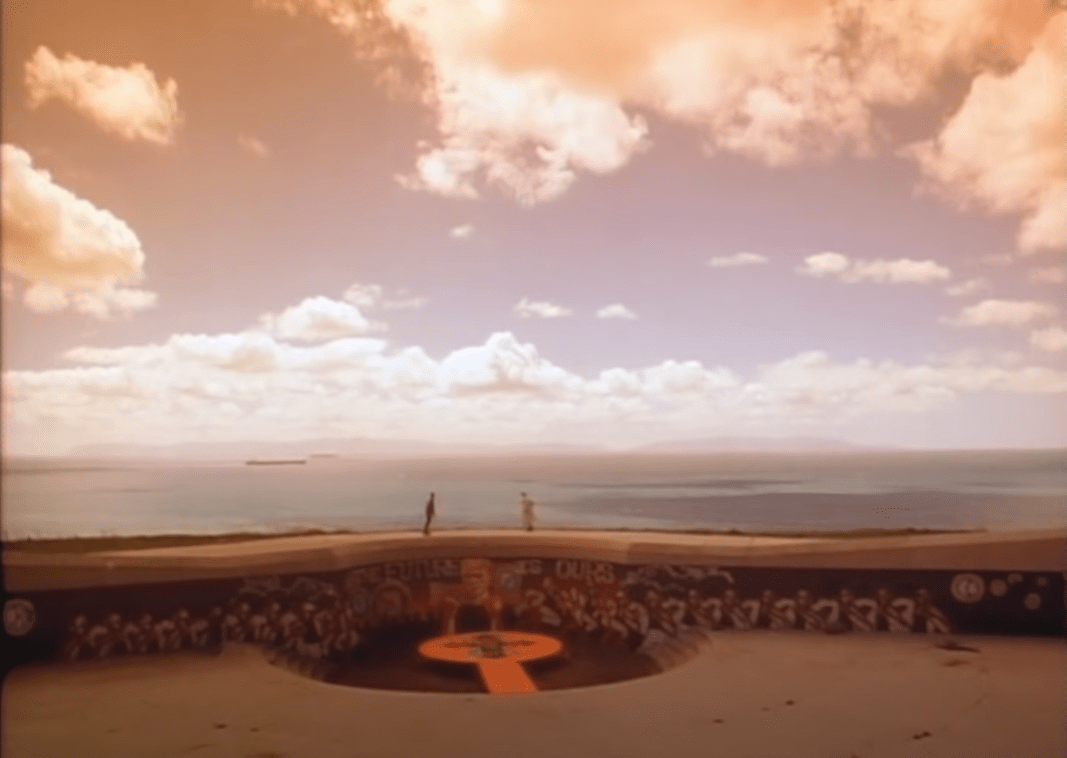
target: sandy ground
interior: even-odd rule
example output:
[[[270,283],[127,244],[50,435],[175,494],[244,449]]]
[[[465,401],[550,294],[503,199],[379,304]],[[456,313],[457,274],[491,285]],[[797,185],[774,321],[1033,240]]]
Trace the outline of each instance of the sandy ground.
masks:
[[[505,697],[391,692],[351,688],[313,681],[270,665],[252,648],[229,648],[216,658],[188,655],[66,665],[36,665],[14,671],[3,689],[3,754],[12,758],[96,758],[177,756],[259,758],[442,756],[529,758],[535,756],[710,756],[846,758],[1004,758],[1063,758],[1067,753],[1067,643],[1060,639],[960,638],[980,652],[946,651],[925,637],[718,633],[700,656],[663,674],[616,684]]]

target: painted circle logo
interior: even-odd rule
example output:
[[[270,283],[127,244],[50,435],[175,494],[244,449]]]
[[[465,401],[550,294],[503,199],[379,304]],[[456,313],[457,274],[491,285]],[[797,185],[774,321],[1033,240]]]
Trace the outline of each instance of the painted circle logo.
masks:
[[[1040,608],[1042,601],[1041,596],[1037,593],[1032,592],[1027,595],[1024,600],[1024,605],[1027,610],[1034,611]]]
[[[991,594],[997,597],[1002,597],[1006,595],[1008,587],[1006,582],[1002,579],[995,579],[990,582],[989,590]]]
[[[960,602],[967,603],[973,603],[978,601],[984,596],[985,590],[985,584],[983,579],[976,574],[967,573],[956,575],[953,579],[951,585],[951,591],[954,598]]]
[[[10,599],[4,604],[3,619],[5,631],[11,636],[23,636],[32,630],[36,623],[37,619],[34,607],[31,602],[21,599]]]

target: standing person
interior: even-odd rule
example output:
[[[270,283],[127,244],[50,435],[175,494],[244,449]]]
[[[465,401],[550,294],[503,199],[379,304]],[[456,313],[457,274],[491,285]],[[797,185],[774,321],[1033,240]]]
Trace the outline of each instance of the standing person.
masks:
[[[534,527],[534,512],[535,502],[524,492],[521,493],[522,514],[524,526],[527,531],[532,531]]]
[[[424,527],[424,535],[429,535],[431,522],[435,515],[435,493],[431,492],[429,499],[427,503],[425,512],[426,516],[426,521]]]

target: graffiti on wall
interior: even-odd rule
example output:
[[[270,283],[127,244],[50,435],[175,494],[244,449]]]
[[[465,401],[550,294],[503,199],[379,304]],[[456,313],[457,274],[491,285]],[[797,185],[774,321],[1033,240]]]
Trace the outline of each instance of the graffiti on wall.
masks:
[[[975,628],[1003,611],[1010,600],[1015,613],[1048,619],[1053,596],[1062,594],[1063,578],[1055,575],[987,574],[946,572],[793,570],[656,565],[634,566],[575,559],[494,560],[477,558],[391,561],[322,575],[254,578],[235,584],[216,603],[196,605],[192,594],[162,613],[157,589],[155,611],[102,609],[77,612],[69,619],[61,654],[68,661],[191,649],[209,650],[231,641],[257,644],[305,660],[343,661],[375,630],[408,625],[425,630],[427,635],[482,630],[522,629],[570,639],[583,638],[631,650],[639,649],[654,635],[681,636],[687,629],[849,632],[864,633],[946,633]]]

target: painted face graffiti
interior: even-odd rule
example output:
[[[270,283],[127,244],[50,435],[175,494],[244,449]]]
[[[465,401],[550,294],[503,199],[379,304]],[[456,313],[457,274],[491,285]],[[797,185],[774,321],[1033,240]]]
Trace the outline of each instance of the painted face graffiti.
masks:
[[[255,643],[303,660],[345,661],[374,630],[414,624],[432,634],[515,629],[590,640],[635,651],[653,635],[682,636],[689,630],[843,631],[857,633],[944,633],[954,630],[950,615],[964,608],[973,615],[987,604],[1005,601],[997,592],[969,593],[964,604],[952,592],[953,573],[944,572],[928,587],[902,573],[900,580],[889,574],[872,583],[851,584],[849,572],[780,572],[683,566],[623,566],[593,561],[523,559],[503,561],[471,558],[398,562],[361,567],[330,575],[264,578],[246,582],[218,605],[199,608],[187,595],[170,607],[157,599],[139,606],[134,598],[112,612],[75,612],[64,625],[58,654],[70,661],[181,650],[210,650],[228,642]],[[1013,602],[1032,616],[1049,612],[1053,590],[1059,598],[1059,576],[1049,588],[1019,577],[1041,600],[1025,606],[1021,595]]]

